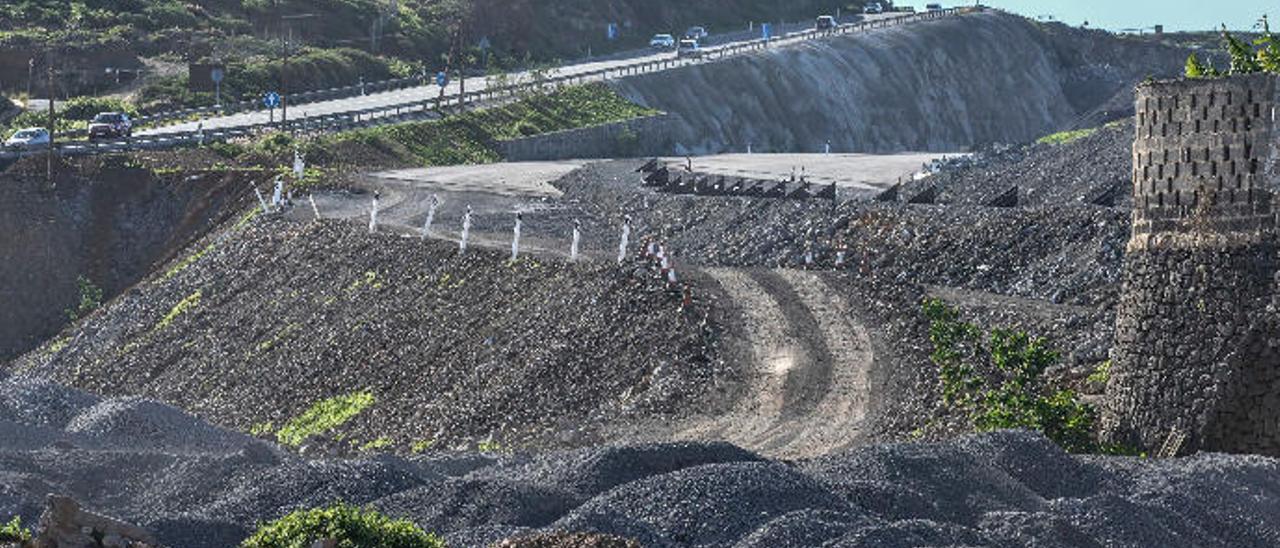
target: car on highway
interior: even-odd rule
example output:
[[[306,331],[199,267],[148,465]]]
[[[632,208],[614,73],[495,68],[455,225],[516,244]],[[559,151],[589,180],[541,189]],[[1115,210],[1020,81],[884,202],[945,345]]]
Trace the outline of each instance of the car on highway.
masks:
[[[669,34],[655,34],[649,44],[651,48],[659,50],[669,50],[675,48],[677,44],[673,35]]]
[[[104,112],[96,115],[89,124],[88,131],[88,136],[90,140],[105,138],[127,138],[132,136],[132,121],[126,113],[118,112]]]
[[[40,127],[33,127],[18,130],[8,139],[4,143],[5,149],[22,150],[32,150],[48,147],[51,143],[51,137],[47,129]]]
[[[839,26],[834,16],[826,15],[822,15],[817,18],[815,28],[820,31],[833,30]]]
[[[705,27],[699,26],[689,27],[683,38],[694,40],[701,43],[709,37],[709,34]]]
[[[880,14],[884,13],[884,7],[881,3],[877,2],[872,2],[864,5],[864,14]]]
[[[944,10],[943,5],[936,3],[931,3],[926,5],[926,10],[929,12],[939,12]]]
[[[677,49],[677,58],[700,59],[704,57],[704,51],[697,40],[689,39],[681,40]]]

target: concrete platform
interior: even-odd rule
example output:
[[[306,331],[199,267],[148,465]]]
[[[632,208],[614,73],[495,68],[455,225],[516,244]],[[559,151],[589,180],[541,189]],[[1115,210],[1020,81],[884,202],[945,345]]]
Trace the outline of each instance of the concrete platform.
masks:
[[[562,161],[556,162],[500,163],[495,164],[404,169],[371,173],[369,177],[391,184],[409,186],[417,190],[449,192],[482,193],[526,198],[557,197],[561,195],[560,191],[548,184],[587,164],[585,161]]]
[[[692,158],[692,171],[703,175],[726,176],[766,180],[779,180],[788,178],[794,173],[798,179],[802,172],[810,183],[828,185],[834,182],[838,187],[857,191],[878,192],[891,187],[901,179],[905,181],[923,170],[924,165],[944,156],[954,156],[958,154],[926,153],[901,153],[888,155],[860,154],[727,154]],[[688,161],[685,157],[663,158],[673,173],[685,172]]]

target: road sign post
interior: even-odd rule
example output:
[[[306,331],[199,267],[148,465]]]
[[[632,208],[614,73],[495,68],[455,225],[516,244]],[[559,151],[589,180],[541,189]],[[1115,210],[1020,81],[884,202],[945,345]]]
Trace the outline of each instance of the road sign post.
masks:
[[[215,85],[215,107],[221,112],[220,85],[224,78],[224,69],[220,67],[211,68],[210,74],[210,78]]]
[[[270,91],[265,94],[263,98],[263,103],[269,110],[269,122],[274,124],[274,112],[275,108],[279,107],[281,103],[281,97],[276,91]]]

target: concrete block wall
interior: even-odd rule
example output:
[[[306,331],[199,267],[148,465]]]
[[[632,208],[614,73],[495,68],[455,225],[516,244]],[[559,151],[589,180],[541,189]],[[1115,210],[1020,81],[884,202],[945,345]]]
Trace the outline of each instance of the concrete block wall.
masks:
[[[1138,88],[1133,174],[1134,225],[1126,256],[1124,288],[1118,308],[1112,374],[1102,418],[1103,436],[1109,440],[1155,452],[1167,446],[1181,453],[1204,450],[1280,455],[1280,365],[1277,278],[1276,220],[1273,203],[1280,180],[1280,136],[1275,119],[1280,93],[1275,76],[1256,76],[1225,79],[1149,83]]]
[[[672,154],[672,136],[673,118],[668,113],[624,121],[497,142],[497,149],[506,161],[543,161],[621,157],[663,156]]]

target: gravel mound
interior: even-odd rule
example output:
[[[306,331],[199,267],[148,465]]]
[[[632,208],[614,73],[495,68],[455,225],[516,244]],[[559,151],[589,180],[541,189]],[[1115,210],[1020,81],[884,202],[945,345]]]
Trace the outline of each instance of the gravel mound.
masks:
[[[317,403],[334,396],[368,392],[376,401],[347,424],[302,445],[321,454],[348,453],[370,444],[406,452],[426,444],[447,448],[581,445],[593,443],[598,426],[620,418],[684,413],[684,403],[705,393],[727,366],[716,358],[714,330],[700,302],[682,310],[680,291],[671,291],[647,262],[566,262],[525,258],[515,263],[502,251],[474,247],[463,255],[449,242],[368,233],[366,228],[343,222],[300,223],[259,218],[207,242],[77,326],[78,334],[62,347],[29,353],[16,366],[94,393],[138,396],[173,404],[218,424],[243,431],[276,431]],[[96,410],[76,430],[127,425],[156,439],[182,435],[186,427],[156,413],[113,402],[110,408]]]
[[[640,544],[632,540],[605,535],[577,533],[544,533],[506,540],[498,544],[493,548],[641,548]]]
[[[1132,144],[1135,131],[1132,118],[1094,129],[1085,136],[1060,144],[1039,143],[987,147],[930,177],[904,185],[902,196],[907,199],[929,188],[938,189],[937,203],[975,205],[985,204],[1015,186],[1019,189],[1018,202],[1020,206],[1086,205],[1098,200],[1098,205],[1130,207],[1132,202],[1131,189]]]
[[[236,436],[188,417],[192,436],[165,438],[168,447],[155,447],[153,432],[128,421],[99,421],[96,429],[53,429],[35,418],[7,422],[6,435],[57,432],[63,435],[26,446],[0,445],[0,516],[18,515],[34,523],[46,492],[73,495],[89,509],[147,527],[170,547],[211,548],[235,545],[260,523],[297,509],[340,501],[371,506],[444,535],[453,546],[631,546],[682,547],[705,546],[767,547],[848,546],[1273,546],[1280,542],[1280,461],[1261,457],[1206,454],[1175,460],[1071,456],[1033,432],[997,432],[939,444],[876,445],[808,461],[770,462],[728,445],[669,444],[510,455],[440,452],[407,459],[385,456],[362,460],[307,459],[254,440],[218,451],[206,450],[211,442]],[[91,402],[90,409],[128,409],[139,415],[180,416],[178,411],[131,400]],[[42,392],[29,392],[33,407],[52,394],[64,399],[95,398],[47,384]]]

